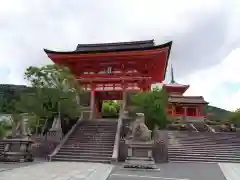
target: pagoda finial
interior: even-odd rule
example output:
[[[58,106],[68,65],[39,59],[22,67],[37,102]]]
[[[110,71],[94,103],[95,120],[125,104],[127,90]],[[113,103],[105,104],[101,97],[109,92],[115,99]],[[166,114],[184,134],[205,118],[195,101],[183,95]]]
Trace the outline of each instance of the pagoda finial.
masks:
[[[171,83],[175,83],[174,77],[174,73],[172,63],[171,65]]]

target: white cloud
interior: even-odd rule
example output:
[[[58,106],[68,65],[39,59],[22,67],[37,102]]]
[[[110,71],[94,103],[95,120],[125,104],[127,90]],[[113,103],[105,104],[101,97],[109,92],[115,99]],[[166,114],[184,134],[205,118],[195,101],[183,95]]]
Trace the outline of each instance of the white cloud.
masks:
[[[203,95],[206,99],[208,101],[215,105],[231,110],[233,110],[240,107],[240,100],[239,102],[240,94],[240,60],[239,62],[240,56],[240,47],[231,52],[229,56],[216,66],[203,70],[199,71],[188,76],[184,78],[183,82],[191,84],[191,88],[187,91],[186,95]],[[230,85],[232,83],[237,84],[233,93]]]
[[[232,103],[225,98],[228,91],[222,85],[227,81],[238,81],[238,78],[233,77],[230,64],[237,69],[237,63],[236,57],[232,57],[231,63],[225,62],[230,58],[225,59],[235,48],[239,47],[240,37],[239,29],[240,25],[239,20],[240,14],[239,0],[181,0],[118,0],[114,1],[108,0],[90,0],[86,1],[72,0],[65,1],[63,0],[36,0],[32,1],[26,0],[18,0],[12,1],[6,0],[2,0],[0,8],[0,67],[1,72],[0,83],[9,83],[20,84],[24,83],[23,76],[24,69],[31,65],[38,65],[50,63],[50,61],[43,52],[43,48],[58,50],[73,50],[78,43],[87,43],[140,40],[150,39],[154,38],[158,44],[171,40],[173,41],[173,46],[171,56],[171,61],[174,65],[178,79],[191,84],[191,88],[188,93],[192,94],[203,95],[212,103],[222,107],[231,108],[239,106],[236,101]],[[230,99],[234,100],[238,96],[237,92],[228,95]],[[230,74],[228,75],[219,75],[219,71]],[[211,96],[218,89],[218,95]]]

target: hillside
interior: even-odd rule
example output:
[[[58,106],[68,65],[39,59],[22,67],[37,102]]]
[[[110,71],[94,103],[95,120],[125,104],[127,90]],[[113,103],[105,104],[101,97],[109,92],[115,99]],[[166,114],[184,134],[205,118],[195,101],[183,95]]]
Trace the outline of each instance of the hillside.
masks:
[[[206,109],[206,113],[213,114],[213,118],[210,119],[217,120],[224,120],[228,119],[228,116],[229,118],[231,112],[224,109],[213,106],[208,105]]]

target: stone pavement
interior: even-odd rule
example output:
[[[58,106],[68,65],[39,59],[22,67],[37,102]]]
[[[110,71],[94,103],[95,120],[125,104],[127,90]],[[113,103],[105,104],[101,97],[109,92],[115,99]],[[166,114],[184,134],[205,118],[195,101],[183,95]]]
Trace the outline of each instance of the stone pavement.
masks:
[[[238,163],[219,163],[219,165],[221,169],[227,180],[240,180],[240,164]]]
[[[159,164],[160,171],[149,171],[151,170],[145,171],[135,171],[123,169],[122,170],[121,166],[116,166],[113,170],[108,179],[109,180],[150,180],[154,179],[159,180],[226,180],[220,168],[217,163],[188,163],[184,162],[186,163],[177,163]]]
[[[144,180],[156,179],[159,180],[240,180],[240,164],[232,163],[185,163],[174,163],[162,164],[158,165],[161,171],[134,171],[123,169],[121,165],[117,165],[115,166],[106,164],[94,163],[61,162],[49,162],[37,161],[39,162],[29,163],[7,164],[0,164],[0,180],[59,180],[124,180]]]
[[[88,163],[68,162],[41,162],[43,163],[39,163],[26,166],[17,168],[9,169],[5,169],[4,171],[0,171],[0,180],[103,180],[107,179],[107,178],[112,170],[113,166],[112,165],[96,163]]]

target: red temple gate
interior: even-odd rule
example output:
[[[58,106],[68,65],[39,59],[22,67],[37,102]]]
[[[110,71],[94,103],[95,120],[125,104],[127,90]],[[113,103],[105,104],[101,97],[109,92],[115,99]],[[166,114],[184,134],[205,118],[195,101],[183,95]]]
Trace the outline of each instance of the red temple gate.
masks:
[[[94,117],[96,110],[100,108],[103,100],[123,100],[123,108],[125,108],[126,102],[126,92],[131,91],[148,91],[151,89],[151,85],[155,83],[160,83],[164,80],[169,56],[172,42],[160,45],[155,45],[153,40],[146,41],[125,42],[115,43],[91,44],[79,44],[75,51],[67,52],[52,51],[44,49],[50,59],[55,63],[66,66],[70,69],[84,89],[91,92],[91,101],[90,103],[92,111],[92,119]]]

